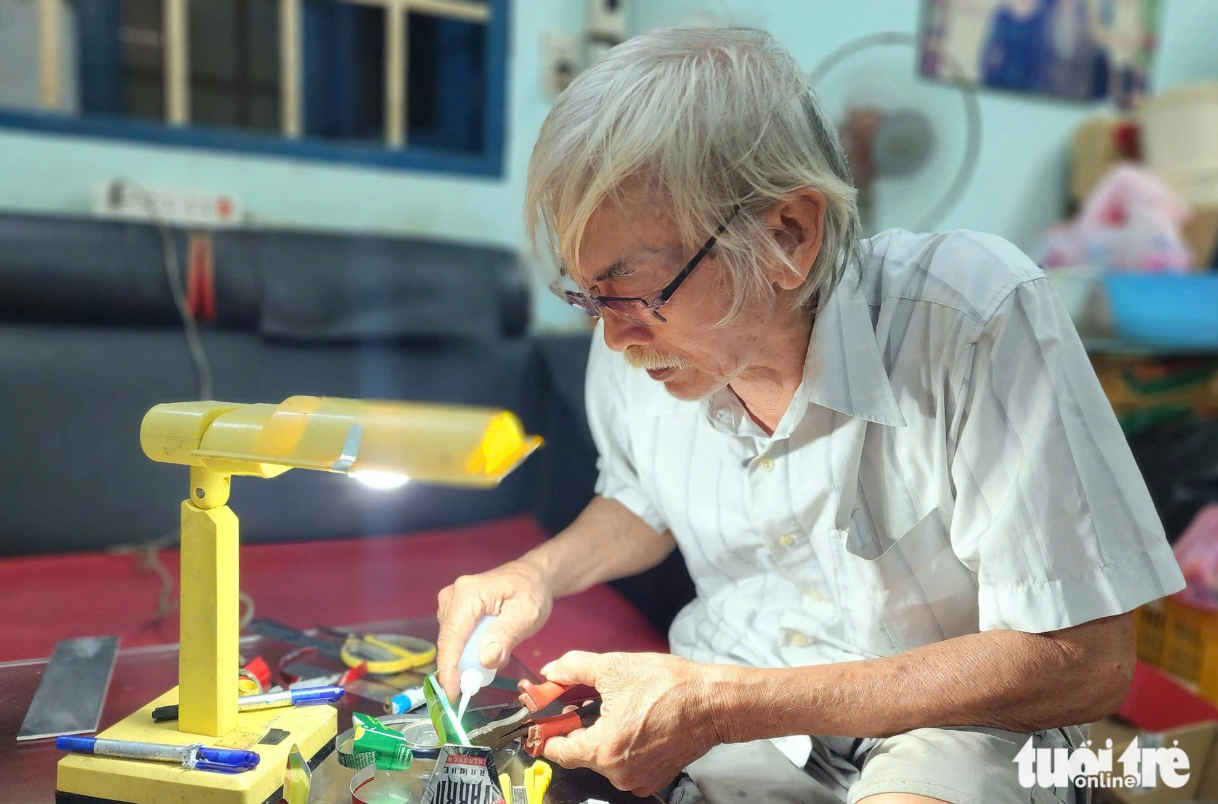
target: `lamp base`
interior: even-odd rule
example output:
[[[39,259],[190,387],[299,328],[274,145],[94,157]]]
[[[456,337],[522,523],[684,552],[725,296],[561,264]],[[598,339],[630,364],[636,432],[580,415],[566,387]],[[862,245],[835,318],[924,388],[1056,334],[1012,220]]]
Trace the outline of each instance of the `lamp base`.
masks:
[[[56,804],[97,804],[101,802],[121,802],[125,804],[241,804],[275,804],[281,795],[289,753],[294,744],[314,768],[333,750],[337,727],[337,710],[332,706],[286,707],[239,713],[237,729],[220,738],[178,732],[176,722],[154,722],[151,717],[153,708],[178,703],[178,688],[172,690],[98,735],[105,738],[182,745],[201,743],[208,747],[240,748],[257,752],[262,757],[257,768],[236,775],[184,769],[171,763],[127,760],[70,753],[58,762]],[[257,743],[269,728],[283,729],[290,734],[275,746]]]

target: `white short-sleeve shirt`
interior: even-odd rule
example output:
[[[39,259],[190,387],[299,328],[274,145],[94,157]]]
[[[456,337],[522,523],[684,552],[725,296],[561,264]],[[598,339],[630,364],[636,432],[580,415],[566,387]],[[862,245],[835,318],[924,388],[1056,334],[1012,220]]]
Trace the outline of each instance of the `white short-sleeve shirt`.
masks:
[[[679,614],[670,631],[672,652],[699,661],[764,666],[793,666],[886,656],[957,636],[994,629],[1046,632],[1117,614],[1181,589],[1184,584],[1143,481],[1068,315],[1043,274],[1026,256],[1001,238],[967,231],[926,236],[895,230],[875,237],[860,276],[848,276],[818,311],[801,385],[772,437],[764,434],[728,388],[700,402],[679,401],[594,336],[587,377],[587,411],[600,456],[597,493],[621,502],[652,526],[675,535],[696,586],[697,598]]]

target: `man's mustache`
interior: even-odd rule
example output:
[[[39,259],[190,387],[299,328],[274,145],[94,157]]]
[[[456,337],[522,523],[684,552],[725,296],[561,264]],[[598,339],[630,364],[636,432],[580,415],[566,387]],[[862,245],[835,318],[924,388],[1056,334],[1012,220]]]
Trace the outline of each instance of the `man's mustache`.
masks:
[[[672,355],[663,355],[645,350],[641,347],[631,346],[626,349],[625,356],[628,363],[633,367],[651,370],[659,370],[671,368],[681,370],[689,369],[689,363],[685,359]]]

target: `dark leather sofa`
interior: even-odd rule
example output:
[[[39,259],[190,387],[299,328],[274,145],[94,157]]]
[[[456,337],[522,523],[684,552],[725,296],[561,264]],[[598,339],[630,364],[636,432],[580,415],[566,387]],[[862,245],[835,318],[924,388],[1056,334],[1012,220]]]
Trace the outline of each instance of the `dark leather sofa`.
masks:
[[[92,549],[153,539],[173,529],[186,486],[186,469],[155,464],[142,455],[138,436],[141,417],[156,402],[196,398],[198,385],[167,276],[162,238],[153,226],[82,219],[0,215],[0,454],[6,456],[0,490],[0,554]],[[551,404],[540,342],[527,337],[529,298],[527,282],[513,254],[500,250],[414,240],[242,229],[212,234],[215,321],[202,326],[202,341],[214,378],[213,398],[239,402],[276,401],[298,394],[438,401],[503,406],[519,413],[532,431],[544,433]],[[385,495],[327,473],[293,472],[271,481],[250,480],[234,482],[231,504],[241,517],[244,542],[259,542],[388,533],[456,525],[531,510],[550,520],[538,491],[546,460],[540,454],[493,492],[466,491],[419,486]],[[171,231],[181,272],[186,260],[187,232]]]

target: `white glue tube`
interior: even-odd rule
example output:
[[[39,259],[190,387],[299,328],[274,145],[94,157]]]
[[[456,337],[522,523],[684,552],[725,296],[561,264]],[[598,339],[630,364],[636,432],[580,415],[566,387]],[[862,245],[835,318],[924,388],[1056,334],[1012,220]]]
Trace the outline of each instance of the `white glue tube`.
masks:
[[[493,615],[486,615],[479,621],[464,648],[458,663],[461,695],[456,719],[461,720],[472,696],[492,681],[496,675],[495,669],[485,667],[480,661],[479,653],[486,630],[497,618]]]

